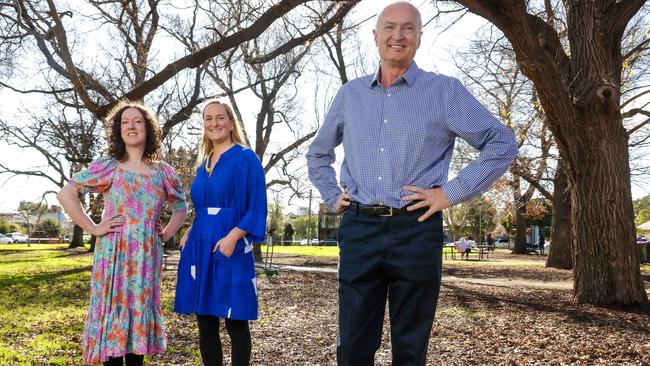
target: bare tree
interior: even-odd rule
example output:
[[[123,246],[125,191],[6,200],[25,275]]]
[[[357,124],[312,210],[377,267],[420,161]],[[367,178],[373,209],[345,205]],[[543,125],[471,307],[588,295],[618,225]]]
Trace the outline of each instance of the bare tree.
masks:
[[[74,9],[69,3],[18,1],[0,2],[0,49],[15,56],[37,54],[41,56],[40,69],[46,70],[35,78],[31,75],[12,73],[10,63],[0,59],[1,72],[11,77],[5,81],[0,81],[0,85],[19,93],[37,93],[51,99],[56,104],[89,113],[95,121],[102,120],[119,99],[143,100],[146,96],[159,115],[166,116],[162,126],[165,135],[178,131],[178,126],[190,116],[196,106],[207,97],[202,87],[208,60],[220,54],[264,34],[273,23],[297,11],[312,11],[305,6],[307,0],[284,0],[270,6],[263,2],[252,1],[198,2],[190,21],[192,30],[203,34],[196,46],[179,56],[156,57],[167,49],[156,44],[161,29],[171,28],[170,17],[160,15],[176,11],[173,5],[154,0],[123,2],[114,0],[77,2]],[[358,1],[331,2],[328,14],[320,14],[321,21],[311,23],[300,29],[292,29],[285,41],[262,56],[270,60],[316,38],[333,27]],[[23,143],[18,134],[3,134],[6,142],[38,150],[44,155],[50,171],[55,170],[58,175],[35,171],[22,171],[9,167],[1,167],[6,173],[21,174],[30,172],[52,181],[60,187],[69,177],[64,159],[50,158],[48,149],[33,143]],[[233,18],[232,26],[221,30],[210,27],[210,22],[196,23],[211,18],[202,12],[213,6],[221,7],[221,16]],[[68,161],[73,172],[84,165]],[[85,54],[85,48],[95,45],[94,54]],[[34,129],[42,132],[36,123]],[[61,155],[74,156],[66,152]],[[85,164],[92,159],[84,159]]]
[[[25,162],[16,159],[11,165],[0,163],[0,175],[38,177],[49,181],[60,190],[73,174],[89,163],[103,146],[101,140],[97,140],[96,136],[101,132],[100,124],[95,117],[84,111],[53,102],[48,107],[44,115],[39,115],[34,112],[25,111],[24,114],[31,124],[21,125],[0,120],[0,141],[24,149],[30,149],[36,151],[40,156],[42,162],[35,166],[25,166]],[[82,229],[75,225],[70,247],[83,246]]]
[[[86,71],[74,61],[68,40],[69,36],[63,23],[64,19],[68,19],[68,26],[72,22],[73,10],[69,9],[60,12],[52,0],[47,1],[48,8],[42,8],[40,3],[16,0],[13,14],[3,15],[4,21],[15,25],[19,32],[16,37],[31,36],[52,69],[72,84],[84,107],[101,119],[119,99],[140,100],[185,69],[198,67],[206,61],[228,50],[262,35],[273,23],[308,1],[304,0],[282,0],[267,8],[256,2],[225,2],[217,6],[231,5],[226,11],[226,16],[233,15],[229,10],[245,8],[245,11],[236,11],[238,25],[219,35],[216,41],[202,46],[194,51],[171,62],[160,70],[147,72],[149,66],[151,46],[158,27],[160,2],[155,0],[135,1],[123,4],[118,1],[89,1],[100,11],[103,20],[115,25],[126,25],[118,32],[135,52],[135,56],[126,58],[126,65],[133,76],[133,82],[120,93],[111,93],[107,85],[111,80],[103,81],[94,73]],[[334,2],[337,9],[325,22],[316,24],[307,32],[292,38],[264,56],[271,59],[319,36],[335,25],[358,1]]]
[[[514,253],[527,254],[526,237],[526,207],[536,191],[550,195],[544,186],[549,178],[548,161],[553,144],[550,134],[543,124],[543,113],[530,82],[521,72],[514,58],[514,53],[498,31],[488,28],[477,34],[465,50],[458,51],[454,58],[456,67],[461,73],[461,77],[476,95],[481,95],[484,103],[500,120],[514,131],[518,140],[519,154],[505,178],[512,191],[513,201],[512,207],[516,224]],[[532,184],[526,182],[532,180]]]

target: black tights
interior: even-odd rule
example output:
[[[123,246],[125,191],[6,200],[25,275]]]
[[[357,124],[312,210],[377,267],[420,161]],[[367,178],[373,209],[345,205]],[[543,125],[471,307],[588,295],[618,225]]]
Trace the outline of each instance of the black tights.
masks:
[[[123,366],[124,357],[126,360],[126,366],[143,366],[144,356],[142,355],[138,355],[130,353],[123,357],[109,357],[109,360],[103,363],[104,366]]]
[[[219,318],[212,316],[197,315],[197,319],[199,331],[199,342],[201,355],[204,366],[223,366],[223,355],[219,331]],[[250,362],[251,351],[252,345],[248,321],[230,319],[226,318],[225,323],[226,329],[231,339],[231,354],[232,366],[248,366]]]

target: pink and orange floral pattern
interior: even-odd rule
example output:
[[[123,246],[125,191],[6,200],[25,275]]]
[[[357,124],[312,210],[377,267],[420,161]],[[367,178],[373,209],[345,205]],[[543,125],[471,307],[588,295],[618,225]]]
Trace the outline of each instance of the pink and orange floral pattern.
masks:
[[[107,361],[109,357],[119,357],[129,353],[148,355],[165,352],[166,344],[166,334],[160,304],[163,250],[157,226],[159,216],[165,202],[169,202],[174,212],[188,210],[178,176],[166,162],[154,162],[155,172],[150,174],[135,173],[120,168],[113,158],[100,158],[90,164],[88,168],[74,175],[70,182],[82,194],[89,192],[104,194],[104,218],[120,214],[127,220],[120,233],[110,233],[98,239],[95,249],[91,281],[91,292],[89,308],[84,327],[82,342],[83,359],[85,363],[94,364]]]

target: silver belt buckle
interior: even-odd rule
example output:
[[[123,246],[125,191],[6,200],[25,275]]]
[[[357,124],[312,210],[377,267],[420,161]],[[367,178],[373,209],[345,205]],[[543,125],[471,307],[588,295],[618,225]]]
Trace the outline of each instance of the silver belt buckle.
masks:
[[[378,216],[385,217],[389,217],[393,216],[393,208],[392,206],[388,206],[389,210],[389,213],[387,214],[382,214]]]

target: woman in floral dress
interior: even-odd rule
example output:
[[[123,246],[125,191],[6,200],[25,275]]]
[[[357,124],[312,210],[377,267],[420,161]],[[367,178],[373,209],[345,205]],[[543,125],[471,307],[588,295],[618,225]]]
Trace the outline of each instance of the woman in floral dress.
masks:
[[[150,110],[138,103],[121,102],[108,117],[109,139],[108,155],[91,163],[87,169],[75,174],[57,196],[63,207],[75,223],[99,239],[95,247],[89,309],[85,322],[82,340],[83,361],[88,364],[122,365],[125,357],[127,366],[142,365],[144,356],[164,352],[166,345],[166,334],[160,304],[163,249],[162,244],[173,236],[185,220],[187,208],[179,179],[169,164],[157,160],[160,144],[160,133],[156,119]],[[104,209],[101,222],[97,225],[85,214],[78,196],[87,192],[102,193],[104,198]],[[164,229],[159,230],[158,221],[164,202],[169,202],[174,212]]]

